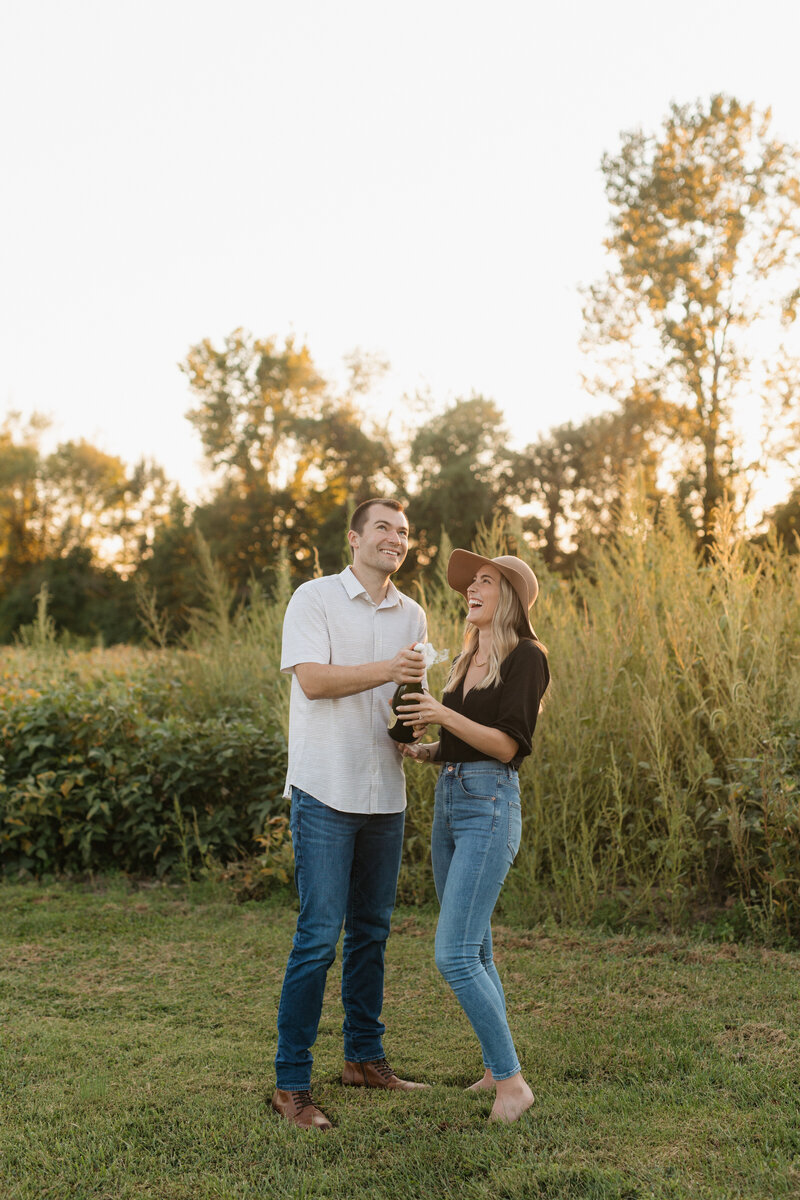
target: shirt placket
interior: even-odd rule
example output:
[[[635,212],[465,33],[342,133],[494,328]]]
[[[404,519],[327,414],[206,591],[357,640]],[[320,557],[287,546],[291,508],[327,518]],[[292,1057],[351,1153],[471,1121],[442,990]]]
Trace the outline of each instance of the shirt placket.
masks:
[[[369,814],[377,813],[379,809],[379,744],[381,715],[379,689],[375,688],[371,692],[371,757],[369,799]],[[373,605],[372,615],[373,619],[373,629],[372,662],[382,661],[382,639],[381,624],[378,618],[379,609]]]

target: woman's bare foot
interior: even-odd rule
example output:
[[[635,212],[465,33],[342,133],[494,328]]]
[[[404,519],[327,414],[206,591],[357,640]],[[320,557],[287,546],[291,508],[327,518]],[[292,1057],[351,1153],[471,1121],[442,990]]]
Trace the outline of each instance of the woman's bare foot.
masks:
[[[491,1070],[487,1068],[483,1077],[465,1090],[477,1091],[488,1090],[494,1090],[495,1086],[495,1082]]]
[[[526,1110],[534,1104],[534,1095],[520,1072],[510,1078],[500,1081],[496,1081],[496,1097],[489,1118],[490,1122],[512,1123],[518,1120]]]

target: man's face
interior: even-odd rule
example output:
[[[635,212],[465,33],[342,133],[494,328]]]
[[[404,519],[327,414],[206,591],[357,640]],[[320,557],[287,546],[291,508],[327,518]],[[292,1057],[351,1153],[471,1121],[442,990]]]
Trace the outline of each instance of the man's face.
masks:
[[[374,505],[367,510],[362,532],[349,531],[348,538],[354,553],[354,565],[378,570],[387,575],[396,571],[405,559],[408,548],[408,523],[403,513],[382,505]]]

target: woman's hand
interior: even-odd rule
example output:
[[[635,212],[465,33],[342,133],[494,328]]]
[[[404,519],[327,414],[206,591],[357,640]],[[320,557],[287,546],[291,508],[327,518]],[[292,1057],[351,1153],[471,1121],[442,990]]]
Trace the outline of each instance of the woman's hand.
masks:
[[[448,713],[447,709],[433,698],[427,691],[423,693],[409,693],[403,697],[403,703],[397,707],[398,717],[413,725],[416,738],[422,737],[428,724],[442,724]]]

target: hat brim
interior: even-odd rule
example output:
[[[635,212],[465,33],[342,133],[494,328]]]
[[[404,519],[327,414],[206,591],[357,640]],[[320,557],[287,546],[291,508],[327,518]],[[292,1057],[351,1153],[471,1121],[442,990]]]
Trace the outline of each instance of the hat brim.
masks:
[[[490,566],[498,569],[491,559],[462,549],[454,549],[451,554],[447,569],[447,581],[451,587],[466,597],[467,589],[472,582],[478,569],[482,566]]]
[[[535,599],[535,595],[531,599],[528,582],[523,575],[505,562],[501,562],[461,549],[456,549],[451,553],[447,570],[447,579],[450,586],[466,597],[467,590],[481,566],[491,566],[508,580],[519,598],[525,612],[529,610]]]

